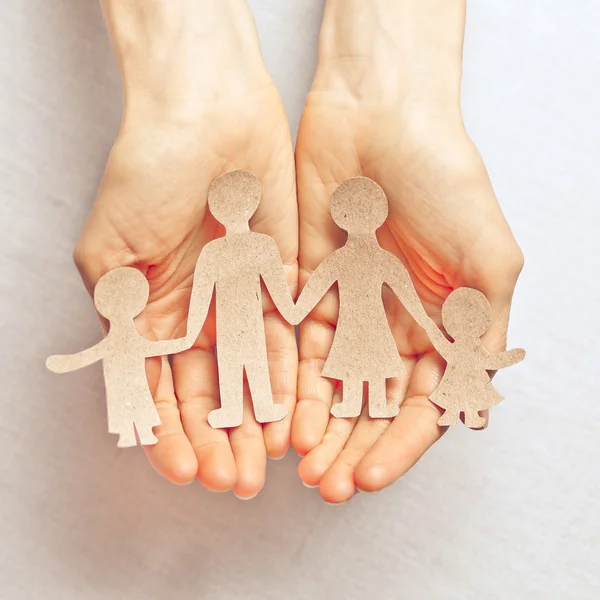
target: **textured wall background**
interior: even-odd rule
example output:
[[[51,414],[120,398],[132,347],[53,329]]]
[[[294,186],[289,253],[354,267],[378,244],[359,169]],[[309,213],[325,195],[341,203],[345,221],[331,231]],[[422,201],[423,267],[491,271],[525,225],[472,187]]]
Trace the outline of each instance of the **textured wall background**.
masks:
[[[95,0],[5,0],[0,3],[0,362],[2,370],[0,433],[0,597],[4,599],[257,599],[331,599],[590,600],[600,598],[600,324],[600,231],[600,5],[592,0],[471,1],[469,9],[463,96],[467,127],[484,155],[498,195],[528,260],[516,296],[509,344],[528,348],[528,361],[497,381],[508,400],[494,410],[491,429],[478,434],[457,426],[399,483],[376,495],[361,494],[343,507],[330,507],[299,483],[295,454],[269,466],[267,488],[251,503],[205,492],[198,485],[174,488],[154,474],[140,451],[119,452],[101,424],[105,418],[99,367],[61,378],[45,372],[42,359],[57,347],[51,340],[60,335],[63,347],[83,348],[99,335],[93,310],[70,259],[71,249],[92,200],[120,118],[121,102],[118,76]],[[313,72],[322,0],[252,0],[267,59],[295,130]]]

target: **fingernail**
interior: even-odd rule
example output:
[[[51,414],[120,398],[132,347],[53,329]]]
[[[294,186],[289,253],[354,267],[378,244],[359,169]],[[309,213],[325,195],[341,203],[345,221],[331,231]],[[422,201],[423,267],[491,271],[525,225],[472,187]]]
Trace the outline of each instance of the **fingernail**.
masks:
[[[356,487],[356,491],[357,493],[361,493],[374,494],[380,491],[381,490],[366,490]]]
[[[337,506],[345,504],[349,501],[347,500],[345,501],[336,503],[325,501],[324,502],[329,505],[332,506]]]
[[[233,491],[234,496],[238,499],[244,501],[250,500],[254,498],[258,495],[259,492],[258,492],[251,496],[240,496],[234,492]]]
[[[286,451],[283,455],[279,456],[270,456],[268,457],[272,460],[278,461],[284,459],[287,454],[287,449]]]
[[[306,487],[306,488],[313,489],[319,487],[319,485],[310,485],[301,480],[302,485]]]

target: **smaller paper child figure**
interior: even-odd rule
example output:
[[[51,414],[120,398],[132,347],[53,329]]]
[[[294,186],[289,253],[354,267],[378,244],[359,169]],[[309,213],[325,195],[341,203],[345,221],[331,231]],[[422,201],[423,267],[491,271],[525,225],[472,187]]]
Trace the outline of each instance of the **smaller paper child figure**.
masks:
[[[322,376],[342,381],[342,402],[333,405],[330,412],[337,417],[357,417],[362,410],[363,382],[368,383],[369,415],[374,418],[392,418],[398,414],[400,407],[387,404],[386,379],[401,376],[406,373],[389,326],[382,297],[382,287],[385,283],[399,299],[407,311],[422,328],[431,323],[412,284],[408,271],[396,256],[380,247],[376,235],[376,230],[384,224],[388,214],[388,202],[383,190],[373,181],[365,177],[357,177],[345,181],[334,191],[331,201],[331,215],[336,224],[348,233],[347,243],[322,261],[304,287],[296,304],[297,320],[304,318],[337,281],[339,296],[339,313],[332,346],[322,371]]]
[[[261,423],[282,420],[287,414],[287,407],[274,403],[269,375],[261,293],[261,277],[279,313],[290,322],[293,317],[294,304],[289,290],[277,244],[270,236],[250,231],[248,222],[259,206],[261,194],[260,181],[252,174],[241,169],[224,174],[213,181],[208,191],[208,203],[212,215],[225,226],[225,236],[209,242],[202,250],[195,271],[188,320],[188,336],[197,337],[205,321],[214,290],[216,299],[216,343],[221,407],[208,414],[208,422],[214,428],[227,428],[239,426],[243,419],[243,384],[245,371],[256,420]]]
[[[158,441],[153,432],[152,428],[161,424],[146,378],[145,359],[180,352],[189,348],[194,339],[183,338],[165,341],[149,341],[138,333],[133,319],[142,312],[149,298],[149,285],[144,275],[135,268],[124,267],[110,271],[99,280],[94,291],[95,309],[110,322],[109,332],[103,340],[94,346],[77,354],[49,356],[46,363],[48,369],[56,373],[64,373],[82,368],[102,360],[105,381],[109,432],[119,434],[118,447],[131,447],[137,445],[135,433],[136,430],[142,445],[152,445]]]
[[[465,425],[470,428],[483,428],[487,420],[479,415],[479,411],[485,410],[500,402],[503,398],[494,387],[488,371],[495,371],[516,364],[525,358],[525,350],[519,349],[490,354],[484,347],[480,337],[491,327],[491,308],[485,296],[479,291],[468,288],[458,288],[449,295],[442,306],[442,321],[445,329],[455,342],[450,342],[436,326],[425,328],[434,347],[447,362],[446,370],[438,387],[430,397],[431,401],[446,411],[437,422],[441,426],[457,424],[460,413],[464,413]]]

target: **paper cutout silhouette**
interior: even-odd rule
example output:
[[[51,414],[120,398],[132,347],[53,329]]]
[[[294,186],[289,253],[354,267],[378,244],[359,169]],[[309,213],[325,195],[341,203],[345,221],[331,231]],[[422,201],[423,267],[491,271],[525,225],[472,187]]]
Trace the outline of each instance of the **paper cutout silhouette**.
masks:
[[[216,298],[216,322],[217,354],[221,407],[208,415],[209,424],[214,428],[237,427],[243,422],[243,376],[245,371],[257,421],[263,423],[280,420],[289,412],[283,405],[274,404],[269,376],[260,283],[262,279],[274,303],[284,318],[291,320],[294,314],[294,305],[285,276],[282,262],[276,242],[269,236],[250,231],[248,222],[260,204],[261,189],[259,180],[250,172],[239,170],[221,175],[209,187],[208,202],[211,213],[226,229],[226,235],[210,242],[203,248],[196,267],[188,320],[188,334],[196,338],[204,323],[214,290]]]
[[[257,421],[263,423],[284,419],[288,409],[273,402],[268,366],[261,293],[261,278],[277,308],[286,320],[297,325],[336,282],[339,294],[339,313],[333,342],[321,375],[342,381],[342,401],[330,410],[335,417],[357,417],[362,409],[363,383],[368,385],[369,415],[374,418],[391,418],[397,415],[400,407],[386,404],[386,379],[406,374],[388,323],[382,299],[382,286],[387,284],[416,322],[425,329],[435,348],[448,363],[443,378],[429,399],[445,410],[438,425],[455,425],[463,412],[468,428],[481,428],[486,422],[478,413],[503,400],[493,386],[489,372],[518,363],[526,356],[522,348],[493,354],[487,353],[480,338],[491,325],[491,307],[483,294],[470,288],[459,288],[450,294],[442,306],[442,323],[454,342],[449,341],[425,312],[405,267],[398,258],[380,247],[375,232],[386,220],[389,206],[383,190],[369,178],[359,177],[345,181],[333,193],[330,212],[337,225],[349,234],[345,245],[326,258],[315,270],[294,306],[276,242],[271,237],[251,231],[248,222],[260,204],[260,181],[249,172],[237,170],[216,178],[208,190],[208,202],[211,213],[226,229],[225,236],[206,244],[201,253],[195,270],[186,337],[175,340],[149,341],[138,333],[133,319],[143,311],[149,296],[149,283],[138,270],[126,267],[110,271],[99,280],[94,292],[95,307],[110,323],[109,333],[99,344],[74,355],[48,357],[47,367],[58,374],[79,369],[102,359],[106,389],[109,432],[119,434],[118,447],[136,446],[136,433],[144,446],[158,442],[151,429],[161,423],[146,380],[145,359],[184,351],[191,347],[203,326],[215,291],[216,300],[217,353],[221,406],[207,416],[212,428],[237,427],[243,421],[243,382],[246,375]]]
[[[152,445],[158,441],[151,428],[161,424],[146,378],[145,359],[179,352],[191,347],[193,340],[184,338],[166,341],[149,341],[138,333],[133,319],[144,309],[149,297],[149,285],[144,275],[134,268],[124,267],[110,271],[99,280],[94,291],[94,300],[97,311],[111,323],[107,337],[93,347],[73,355],[56,355],[48,357],[46,365],[54,373],[64,373],[82,368],[102,360],[105,381],[109,432],[119,434],[118,447],[130,447],[137,445],[135,430],[142,445]]]
[[[333,343],[322,372],[323,376],[342,381],[342,402],[331,407],[331,413],[337,417],[357,417],[362,409],[363,382],[368,382],[369,416],[377,418],[390,418],[398,415],[399,407],[386,403],[386,379],[404,375],[405,371],[388,323],[382,298],[382,284],[389,286],[416,322],[424,327],[431,323],[414,288],[407,270],[397,257],[380,247],[376,235],[376,230],[383,225],[388,214],[388,202],[383,190],[373,181],[362,176],[344,181],[333,193],[331,203],[331,214],[337,225],[348,233],[347,243],[325,259],[316,269],[302,291],[296,305],[296,317],[298,322],[310,312],[336,281],[339,294],[339,313]]]
[[[466,427],[480,428],[485,426],[485,420],[478,412],[487,409],[500,402],[503,398],[494,387],[488,371],[494,371],[516,364],[524,359],[526,353],[522,348],[491,354],[485,349],[480,338],[491,326],[491,308],[485,296],[479,291],[468,288],[458,288],[449,295],[442,306],[442,321],[445,329],[455,342],[450,342],[436,326],[426,328],[431,341],[436,349],[447,362],[446,370],[438,387],[429,398],[445,411],[438,421],[438,425],[453,425],[458,422],[460,413],[464,413]]]

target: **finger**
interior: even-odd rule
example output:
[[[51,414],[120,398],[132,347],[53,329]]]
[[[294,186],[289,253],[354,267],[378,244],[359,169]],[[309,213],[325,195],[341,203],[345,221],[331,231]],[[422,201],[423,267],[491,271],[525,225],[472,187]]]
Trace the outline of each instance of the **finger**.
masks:
[[[476,248],[468,247],[455,287],[462,286],[472,287],[482,292],[489,301],[492,312],[492,325],[482,338],[489,351],[503,351],[506,347],[506,338],[513,294],[524,263],[523,255],[506,221],[496,200],[488,178],[487,194],[482,194],[478,202],[493,207],[499,212],[496,218],[491,218],[479,228],[479,238]]]
[[[73,251],[73,259],[85,286],[91,296],[99,279],[108,272],[119,267],[134,267],[139,264],[139,259],[119,236],[115,234],[113,227],[103,212],[92,213],[86,222],[81,235]]]
[[[345,502],[353,496],[356,490],[354,478],[355,469],[367,452],[384,433],[393,419],[373,419],[369,417],[368,403],[365,403],[362,413],[348,440],[325,474],[320,483],[320,495],[329,503],[340,503]],[[386,390],[387,404],[398,406],[404,399],[416,360],[412,359],[402,359],[406,367],[406,375],[401,378],[394,378],[387,381]]]
[[[299,475],[304,485],[308,487],[318,487],[322,478],[343,449],[351,434],[358,420],[358,417],[349,419],[330,419],[325,433],[321,442],[306,455],[300,462],[298,468]],[[334,392],[333,397],[334,401],[341,401],[341,387],[337,386]]]
[[[146,370],[148,382],[162,424],[153,429],[158,441],[155,445],[144,446],[144,450],[150,463],[157,472],[170,481],[177,484],[190,483],[194,478],[198,467],[196,457],[183,429],[173,384],[171,369],[167,358],[146,360]],[[103,211],[94,211],[87,222],[74,252],[74,260],[88,291],[92,296],[96,284],[101,277],[110,270],[124,266],[137,266],[138,259],[117,235],[112,236],[107,233],[114,233],[112,226]],[[139,333],[148,339],[158,339],[146,309],[135,321]],[[108,331],[108,324],[104,319],[100,318],[104,331]]]
[[[277,404],[283,404],[288,410],[286,417],[280,421],[268,423],[263,426],[264,442],[268,456],[275,459],[283,458],[289,448],[292,422],[296,400],[297,377],[298,371],[298,353],[294,328],[288,325],[278,313],[270,313],[265,315],[265,333],[267,348],[267,354],[273,398],[273,402]]]
[[[150,463],[157,472],[170,481],[177,484],[185,484],[193,481],[198,468],[198,464],[191,445],[183,429],[173,387],[173,380],[170,366],[166,357],[162,361],[162,367],[159,380],[153,395],[156,407],[162,424],[154,428],[154,433],[159,441],[154,445],[144,446],[144,450]]]
[[[352,419],[330,419],[328,427],[321,443],[309,453],[299,464],[299,474],[303,484],[309,487],[316,487],[320,484],[323,477],[338,458],[346,446],[349,440],[355,436],[355,429],[360,422],[358,418]],[[403,378],[394,378],[388,382],[388,403],[399,405],[404,397],[414,362],[405,360],[407,368],[407,375]],[[334,401],[341,401],[341,394],[342,388],[338,385],[335,389],[333,397]],[[365,404],[362,411],[368,415],[368,409]],[[381,428],[379,435],[383,432],[385,428]],[[351,487],[354,488],[353,478]]]
[[[308,320],[301,324],[299,330],[299,352],[300,358],[298,372],[298,399],[292,426],[292,443],[296,451],[303,457],[322,441],[330,418],[330,411],[334,390],[334,382],[321,376],[322,370],[333,340],[334,328],[326,323],[312,320]]]
[[[439,439],[445,430],[438,426],[437,422],[442,412],[429,400],[429,396],[438,385],[444,370],[444,364],[439,355],[432,353],[423,357],[417,362],[409,384],[406,398],[400,406],[400,412],[387,429],[368,451],[355,470],[355,483],[357,488],[364,491],[377,491],[390,484],[407,472],[433,443]]]
[[[391,423],[391,419],[371,419],[368,414],[368,408],[365,407],[346,444],[322,478],[319,487],[319,491],[324,500],[330,503],[342,503],[348,501],[356,492],[354,473],[357,466],[368,451],[387,429]]]
[[[233,488],[234,495],[241,499],[250,499],[256,496],[264,486],[266,474],[266,464],[267,456],[261,424],[256,422],[248,386],[245,380],[244,385],[244,411],[242,425],[230,430],[229,435],[230,443],[237,466],[238,476],[237,481]]]
[[[464,284],[481,291],[488,299],[491,309],[492,322],[490,328],[482,337],[486,349],[491,352],[499,352],[506,349],[508,328],[512,298],[518,275],[516,271],[509,275],[505,268],[492,271],[493,284],[488,278],[473,280]],[[498,280],[503,280],[504,284],[499,284]]]
[[[465,275],[462,284],[480,290],[487,297],[491,310],[491,326],[482,337],[483,344],[489,352],[500,352],[506,350],[508,329],[512,299],[518,278],[523,267],[523,255],[506,223],[504,228],[493,230],[486,239],[485,246],[477,255],[485,258],[477,260],[470,268],[465,269]],[[485,420],[483,430],[489,426],[489,410],[484,410],[479,413]]]
[[[197,460],[197,478],[207,489],[215,491],[226,491],[232,489],[237,479],[237,470],[228,435],[225,430],[213,429],[208,422],[208,414],[213,410],[219,408],[219,393],[216,358],[209,343],[208,347],[197,347],[173,357],[173,366],[175,382],[183,426]]]

